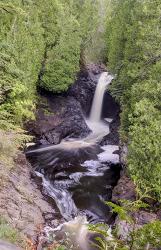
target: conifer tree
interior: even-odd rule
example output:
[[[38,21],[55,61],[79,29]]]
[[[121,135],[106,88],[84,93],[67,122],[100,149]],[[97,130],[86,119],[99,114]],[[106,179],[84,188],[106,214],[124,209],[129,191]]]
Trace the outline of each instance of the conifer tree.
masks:
[[[111,89],[112,93],[120,102],[122,107],[121,122],[121,132],[122,140],[129,142],[128,168],[131,175],[142,189],[146,186],[150,188],[156,197],[161,200],[160,184],[161,174],[161,159],[158,151],[161,146],[161,140],[159,134],[161,123],[161,109],[160,105],[161,89],[160,79],[161,69],[161,42],[161,22],[160,15],[161,5],[160,1],[154,1],[123,0],[117,1],[110,5],[111,9],[110,15],[107,19],[107,29],[106,33],[107,47],[107,60],[112,71],[116,74],[116,78]]]

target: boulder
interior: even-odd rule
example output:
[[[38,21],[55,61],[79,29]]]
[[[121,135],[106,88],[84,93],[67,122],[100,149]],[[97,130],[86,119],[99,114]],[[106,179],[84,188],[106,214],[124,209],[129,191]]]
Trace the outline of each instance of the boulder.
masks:
[[[118,203],[118,201],[122,199],[123,200],[128,200],[135,201],[136,197],[135,186],[131,179],[128,177],[123,173],[122,174],[122,175],[117,184],[114,188],[113,190],[112,199],[113,202]]]
[[[61,117],[62,120],[60,124],[51,130],[48,131],[44,133],[43,137],[44,141],[45,139],[51,144],[56,144],[60,142],[63,138],[82,138],[87,136],[90,132],[90,130],[87,125],[84,118],[81,108],[80,103],[73,97],[68,97],[66,100],[66,106],[64,107],[64,111]]]
[[[84,117],[80,103],[72,96],[55,96],[51,94],[45,94],[41,97],[41,101],[37,110],[36,116],[36,120],[27,125],[29,131],[37,137],[40,144],[59,144],[62,139],[67,138],[82,138],[86,136],[91,132],[87,125]],[[45,106],[44,104],[45,101]]]

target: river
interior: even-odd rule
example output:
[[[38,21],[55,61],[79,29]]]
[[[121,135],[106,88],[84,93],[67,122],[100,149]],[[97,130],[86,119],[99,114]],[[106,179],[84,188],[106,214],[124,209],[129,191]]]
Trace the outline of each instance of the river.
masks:
[[[93,223],[105,222],[109,224],[112,223],[113,215],[109,207],[104,202],[111,200],[113,187],[116,185],[120,172],[120,167],[118,151],[119,149],[118,145],[107,145],[101,146],[100,143],[103,137],[110,133],[109,125],[112,119],[108,117],[101,118],[104,94],[108,86],[114,78],[107,72],[103,72],[100,76],[97,85],[91,109],[90,116],[85,120],[92,132],[84,138],[78,139],[73,138],[61,140],[60,144],[33,148],[27,151],[27,156],[34,168],[37,175],[42,178],[42,184],[48,196],[54,200],[62,216],[70,226],[73,222],[81,225],[80,218],[85,218],[88,222]],[[77,222],[75,218],[79,218]],[[86,249],[83,247],[79,249]]]

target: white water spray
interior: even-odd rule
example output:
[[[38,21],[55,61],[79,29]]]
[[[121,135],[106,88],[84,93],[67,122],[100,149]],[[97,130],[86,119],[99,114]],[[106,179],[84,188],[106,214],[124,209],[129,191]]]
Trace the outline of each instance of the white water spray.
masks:
[[[93,122],[99,122],[101,119],[102,107],[104,94],[107,86],[110,84],[113,78],[113,76],[108,74],[108,72],[103,72],[100,77],[98,81],[98,82],[95,93],[93,101],[90,115],[90,119],[89,120]]]
[[[103,72],[100,77],[98,81],[94,96],[94,97],[91,110],[89,119],[86,120],[86,122],[89,127],[92,131],[92,133],[88,136],[87,137],[82,139],[78,139],[62,140],[60,144],[56,145],[50,145],[47,147],[32,150],[27,153],[45,152],[46,151],[57,149],[69,151],[82,148],[91,147],[100,141],[105,135],[109,134],[109,128],[108,124],[101,121],[101,117],[103,100],[104,94],[108,85],[110,84],[114,77],[107,72]],[[104,119],[109,123],[113,120],[109,118]]]
[[[87,224],[88,224],[86,216],[82,216],[82,214],[77,208],[74,202],[70,193],[65,187],[67,180],[63,181],[63,185],[61,180],[55,180],[52,183],[44,177],[44,175],[40,173],[36,174],[41,177],[44,188],[50,197],[51,197],[55,200],[60,211],[62,215],[67,221],[58,227],[54,229],[48,227],[44,228],[47,235],[51,232],[61,231],[62,230],[69,235],[72,244],[74,249],[85,250],[92,250],[91,245],[90,236],[94,233],[89,232]],[[108,74],[107,72],[103,72],[100,77],[97,85],[91,109],[90,118],[86,122],[93,132],[85,138],[81,139],[75,139],[64,141],[57,145],[51,145],[47,147],[29,151],[29,153],[43,152],[46,153],[51,150],[53,150],[53,154],[56,158],[49,165],[53,165],[55,160],[56,162],[58,157],[57,152],[65,151],[64,152],[78,151],[78,153],[80,148],[85,150],[89,147],[90,148],[97,144],[103,137],[109,133],[109,128],[108,124],[112,121],[110,118],[106,118],[106,123],[101,120],[102,107],[104,94],[108,85],[112,82],[113,76]],[[73,180],[78,184],[80,179],[83,175],[87,177],[103,176],[104,172],[108,169],[108,166],[101,164],[103,163],[110,162],[119,163],[119,157],[117,154],[113,154],[117,149],[118,151],[118,146],[111,145],[107,145],[101,148],[105,151],[99,154],[98,155],[98,160],[93,160],[85,161],[82,165],[86,170],[85,172],[81,172],[71,173],[68,181]],[[76,217],[73,219],[71,218]],[[111,238],[107,239],[110,240]]]
[[[107,123],[106,124],[102,121],[101,120],[102,108],[104,95],[107,87],[111,82],[113,80],[113,76],[109,74],[107,73],[109,72],[103,72],[100,77],[98,81],[94,96],[94,97],[91,110],[89,119],[87,120],[86,121],[89,127],[92,131],[92,132],[85,140],[89,142],[93,142],[96,143],[100,141],[105,135],[109,134],[109,127]]]

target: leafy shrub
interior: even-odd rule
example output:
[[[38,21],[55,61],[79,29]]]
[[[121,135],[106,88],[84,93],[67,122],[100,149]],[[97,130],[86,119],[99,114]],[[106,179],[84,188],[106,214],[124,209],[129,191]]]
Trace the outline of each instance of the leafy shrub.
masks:
[[[125,221],[131,228],[126,238],[123,239],[119,237],[117,225],[112,229],[108,226],[104,224],[90,225],[90,230],[97,232],[101,236],[96,238],[97,243],[93,245],[95,245],[98,249],[103,250],[132,250],[155,249],[161,246],[161,221],[157,220],[144,225],[139,228],[137,227],[137,223],[135,219],[132,214],[132,212],[135,212],[142,208],[149,206],[141,200],[149,197],[148,192],[148,189],[143,195],[137,187],[138,192],[138,200],[134,201],[120,200],[121,206],[115,204],[111,202],[107,202],[107,205],[111,206],[113,211],[118,214],[120,220]]]
[[[160,130],[161,126],[160,113],[152,104],[148,99],[143,99],[136,103],[133,118],[132,116],[131,121],[132,125],[131,125],[129,134],[131,142],[129,146],[129,151],[128,162],[129,170],[131,175],[135,181],[140,184],[140,186],[144,191],[144,187],[149,187],[161,202],[161,157],[160,153],[161,143],[161,135]]]
[[[0,61],[1,67],[0,73],[1,77],[0,84],[0,100],[1,104],[0,109],[0,120],[2,120],[1,127],[2,128],[8,124],[21,124],[26,119],[31,119],[33,116],[33,112],[37,77],[40,70],[43,53],[44,42],[43,37],[43,31],[38,15],[39,15],[39,11],[33,2],[23,4],[16,0],[6,3],[2,1],[0,8],[1,18],[0,16],[1,32],[0,47],[1,57]]]
[[[59,93],[67,90],[71,84],[75,81],[77,73],[79,72],[81,61],[83,57],[82,54],[84,54],[86,47],[91,45],[92,34],[95,30],[97,26],[98,13],[97,6],[97,1],[88,0],[79,2],[70,1],[66,1],[62,0],[59,4],[55,1],[51,1],[51,7],[48,11],[48,16],[42,16],[43,24],[45,24],[46,30],[45,32],[46,36],[46,41],[45,58],[40,76],[39,86],[53,92]],[[53,27],[53,23],[55,24]]]

